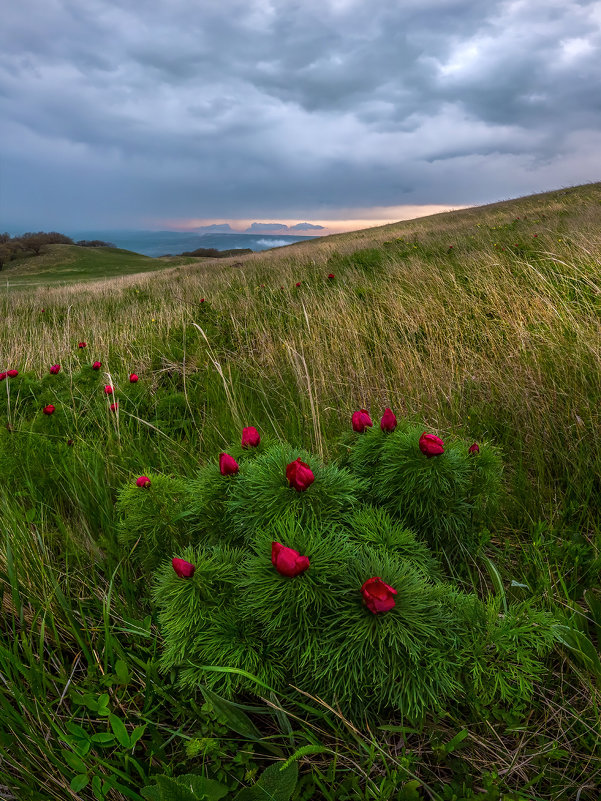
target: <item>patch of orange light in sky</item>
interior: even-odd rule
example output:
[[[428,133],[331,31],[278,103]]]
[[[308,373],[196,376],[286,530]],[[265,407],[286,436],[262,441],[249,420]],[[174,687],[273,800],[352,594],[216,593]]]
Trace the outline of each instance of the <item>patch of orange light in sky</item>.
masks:
[[[468,206],[427,205],[402,205],[404,206],[376,207],[364,209],[342,209],[328,218],[317,219],[310,217],[302,219],[291,219],[279,218],[275,220],[256,219],[190,218],[152,221],[153,227],[168,230],[193,231],[204,226],[228,223],[231,227],[233,233],[245,232],[254,221],[263,225],[274,225],[283,224],[288,226],[288,230],[265,229],[251,233],[281,235],[325,235],[358,230],[464,208]],[[322,226],[322,229],[302,229],[290,230],[294,225],[308,223]]]

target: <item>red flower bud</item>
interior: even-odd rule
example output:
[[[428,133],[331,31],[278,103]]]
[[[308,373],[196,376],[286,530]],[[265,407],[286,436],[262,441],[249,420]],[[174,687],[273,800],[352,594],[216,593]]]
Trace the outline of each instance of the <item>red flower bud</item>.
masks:
[[[304,491],[313,483],[315,478],[313,473],[308,464],[301,461],[300,457],[286,466],[286,477],[290,486],[299,491]]]
[[[479,453],[480,449],[479,450],[479,445],[475,442],[469,447],[468,451],[468,455],[469,454]]]
[[[78,343],[78,348],[82,349],[83,348],[87,347],[87,343],[82,341]]]
[[[130,383],[137,383],[139,379],[138,375],[134,373],[132,373],[131,375],[130,373],[129,379]]]
[[[444,453],[444,443],[440,438],[434,435],[423,432],[419,441],[419,447],[421,451],[426,457],[430,458]]]
[[[175,572],[180,578],[192,578],[196,569],[194,565],[190,563],[185,560],[178,558],[172,558],[172,565]]]
[[[296,287],[300,287],[301,286],[301,282],[300,281],[296,283]]]
[[[364,409],[354,412],[352,416],[352,427],[355,432],[359,433],[363,433],[366,427],[371,427],[373,424],[368,412]]]
[[[243,428],[242,437],[242,448],[253,447],[257,447],[260,442],[260,437],[258,432],[256,428],[251,426]]]
[[[59,373],[60,369],[61,369],[60,364],[55,364],[50,367],[49,372],[54,375]]]
[[[204,303],[205,302],[205,298],[201,298],[200,301],[200,303]]]
[[[55,406],[51,404],[47,404],[43,409],[43,413],[46,415],[51,415],[53,414],[55,410]]]
[[[146,488],[150,487],[151,483],[150,479],[146,476],[140,476],[136,481],[136,486],[140,488]]]
[[[95,361],[92,365],[92,369],[94,370],[98,370],[102,367],[102,363],[99,361]]]
[[[335,274],[331,273],[328,275],[328,279],[331,280],[335,278]]]
[[[397,425],[397,421],[396,417],[390,408],[386,408],[380,422],[380,427],[383,432],[393,432]]]
[[[19,372],[18,370],[12,369],[7,371],[7,376],[12,378],[18,376]]]
[[[220,453],[219,458],[219,465],[220,473],[224,476],[236,474],[239,470],[239,466],[233,457],[226,453]]]
[[[301,556],[297,550],[284,546],[278,542],[272,542],[272,551],[271,560],[278,573],[287,577],[294,577],[302,573],[309,568],[310,562],[307,556]]]
[[[368,609],[375,614],[386,612],[392,609],[396,605],[393,596],[397,594],[396,590],[386,583],[379,577],[372,577],[363,584],[361,590],[364,602]]]
[[[112,395],[113,393],[113,386],[109,385],[105,385],[104,387],[104,391],[106,395]]]
[[[110,410],[114,412],[116,412],[118,408],[118,402],[114,402],[110,404]]]

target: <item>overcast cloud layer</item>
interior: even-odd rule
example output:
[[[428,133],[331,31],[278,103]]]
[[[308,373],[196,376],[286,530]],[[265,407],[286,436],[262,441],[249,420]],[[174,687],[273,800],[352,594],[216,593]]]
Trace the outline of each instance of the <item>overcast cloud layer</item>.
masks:
[[[0,24],[0,228],[146,227],[173,219],[323,220],[341,215],[362,217],[369,207],[425,204],[470,205],[601,178],[601,2],[566,0],[393,0],[143,0],[17,0],[4,4]]]

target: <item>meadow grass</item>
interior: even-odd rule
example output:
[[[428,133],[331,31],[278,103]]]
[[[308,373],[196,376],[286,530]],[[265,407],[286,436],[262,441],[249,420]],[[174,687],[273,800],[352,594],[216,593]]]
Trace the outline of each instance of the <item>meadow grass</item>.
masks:
[[[0,437],[3,617],[0,669],[3,720],[0,744],[0,798],[137,798],[149,776],[208,766],[233,786],[253,780],[260,766],[307,746],[299,798],[419,798],[463,799],[599,797],[599,683],[601,670],[582,636],[596,649],[601,622],[598,590],[601,492],[601,183],[589,185],[312,241],[236,259],[206,260],[113,278],[117,265],[94,253],[84,284],[9,288],[1,295],[0,366],[22,374],[3,383],[5,424]],[[387,406],[437,432],[500,445],[505,465],[506,497],[484,561],[467,580],[476,591],[521,598],[532,592],[566,623],[567,634],[533,705],[468,718],[449,713],[418,730],[401,722],[378,732],[344,719],[317,699],[306,698],[310,711],[299,706],[298,695],[251,703],[271,752],[212,698],[183,698],[170,677],[157,674],[160,636],[132,565],[116,544],[114,503],[117,489],[134,474],[190,475],[251,424],[268,438],[286,440],[329,459],[345,456],[339,440],[355,408],[372,409],[374,419]],[[56,416],[30,424],[33,412],[21,380],[30,380],[39,403],[57,403]],[[113,415],[100,394],[103,383],[114,383],[120,411]],[[145,725],[138,746],[125,739],[116,717],[130,734]],[[60,383],[46,379],[49,364],[61,363]],[[64,280],[65,272],[49,270],[43,281]],[[104,366],[92,376],[89,364],[99,358]],[[133,387],[126,377],[134,370],[141,380]],[[88,777],[80,790],[75,777]]]

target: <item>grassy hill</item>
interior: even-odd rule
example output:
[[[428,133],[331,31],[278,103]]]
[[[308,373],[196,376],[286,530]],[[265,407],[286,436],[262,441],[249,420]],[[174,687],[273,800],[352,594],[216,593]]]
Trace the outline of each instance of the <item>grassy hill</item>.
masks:
[[[203,772],[234,787],[249,783],[271,761],[297,753],[304,779],[293,798],[364,799],[520,799],[597,798],[601,779],[599,706],[601,607],[599,588],[601,526],[601,183],[567,189],[311,241],[237,258],[169,264],[115,250],[86,251],[84,264],[74,260],[72,272],[86,281],[60,286],[41,285],[39,261],[0,302],[0,370],[19,369],[19,376],[0,382],[0,513],[6,537],[0,561],[4,619],[0,653],[4,729],[0,738],[0,780],[19,798],[141,798],[140,789],[154,773]],[[351,413],[359,408],[370,409],[375,429],[384,408],[443,438],[491,445],[504,461],[501,509],[481,535],[484,545],[452,578],[455,586],[484,600],[497,624],[513,610],[535,608],[557,620],[557,637],[533,694],[524,691],[519,703],[450,704],[416,724],[399,715],[381,729],[358,718],[351,725],[319,703],[315,686],[303,687],[310,696],[262,694],[288,711],[273,715],[256,696],[241,696],[242,709],[178,686],[175,675],[158,671],[163,637],[137,557],[138,534],[123,548],[122,502],[135,476],[153,474],[167,481],[189,480],[238,440],[242,426],[256,426],[266,442],[286,441],[340,467],[349,464]],[[160,540],[182,525],[174,498],[135,517],[140,532],[151,526]],[[512,652],[511,633],[499,646],[498,664],[517,676],[530,657]],[[118,407],[111,412],[103,387],[112,384]],[[129,735],[145,725],[139,745],[124,738]],[[47,403],[56,407],[52,417],[41,414]],[[54,363],[62,365],[59,375],[47,374]],[[258,743],[256,724],[269,744]]]
[[[191,259],[183,257],[173,257],[169,259],[156,259],[122,249],[106,247],[91,248],[72,245],[54,244],[45,246],[39,255],[22,258],[6,263],[0,275],[1,282],[8,288],[29,288],[37,286],[49,287],[155,271],[164,268],[166,261],[169,265],[190,263]]]

